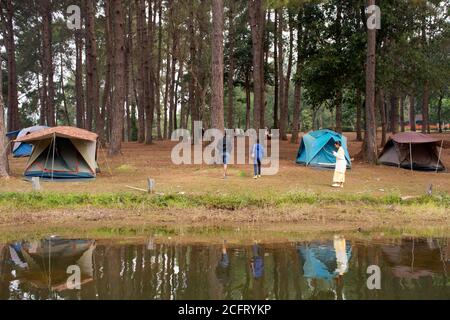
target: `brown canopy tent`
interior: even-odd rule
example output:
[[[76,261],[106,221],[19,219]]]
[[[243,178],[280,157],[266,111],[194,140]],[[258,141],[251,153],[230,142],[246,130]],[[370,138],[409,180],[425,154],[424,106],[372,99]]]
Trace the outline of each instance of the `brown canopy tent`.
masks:
[[[55,127],[38,131],[17,139],[16,142],[28,143],[33,145],[33,150],[25,169],[25,179],[31,179],[35,176],[45,180],[55,180],[59,181],[70,180],[74,181],[79,180],[92,179],[96,177],[97,169],[97,134],[82,129],[71,127]]]
[[[393,136],[386,144],[378,159],[379,164],[394,166],[412,170],[427,171],[442,171],[446,170],[445,167],[441,161],[441,151],[444,144],[443,140],[437,139],[425,134],[413,132],[409,132],[405,133],[399,133]]]

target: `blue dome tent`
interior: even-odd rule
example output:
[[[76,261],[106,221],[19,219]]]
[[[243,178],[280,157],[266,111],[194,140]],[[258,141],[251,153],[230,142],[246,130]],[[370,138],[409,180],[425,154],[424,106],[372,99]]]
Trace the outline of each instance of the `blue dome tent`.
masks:
[[[19,142],[15,142],[13,148],[12,153],[14,158],[16,158],[29,157],[32,153],[33,145],[31,144]],[[34,132],[36,132],[47,128],[49,127],[43,126],[35,126],[27,128],[7,133],[6,136],[10,139],[18,139],[26,136]]]
[[[347,167],[351,169],[351,159],[347,147],[347,140],[342,134],[326,129],[317,131],[311,132],[304,136],[301,143],[297,158],[296,163],[302,165],[330,169],[334,169],[336,164],[336,159],[332,153],[336,150],[334,145],[336,141],[340,141],[345,151],[345,155],[347,162]]]

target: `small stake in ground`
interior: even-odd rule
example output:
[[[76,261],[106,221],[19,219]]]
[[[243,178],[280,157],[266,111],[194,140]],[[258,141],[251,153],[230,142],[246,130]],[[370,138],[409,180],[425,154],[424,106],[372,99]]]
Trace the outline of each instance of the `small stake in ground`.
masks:
[[[33,177],[32,180],[32,190],[35,191],[41,191],[41,189],[40,178],[38,177]]]
[[[148,192],[150,193],[154,193],[155,191],[155,181],[154,179],[148,178]]]

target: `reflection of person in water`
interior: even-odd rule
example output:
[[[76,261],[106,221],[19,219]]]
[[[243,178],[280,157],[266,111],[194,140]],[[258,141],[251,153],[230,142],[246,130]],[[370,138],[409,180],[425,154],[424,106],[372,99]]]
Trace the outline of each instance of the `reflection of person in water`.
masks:
[[[222,249],[221,258],[216,268],[216,274],[218,278],[224,287],[228,286],[230,282],[230,261],[226,246],[226,241],[223,242]]]
[[[303,272],[308,284],[314,295],[318,294],[321,291],[328,291],[336,289],[336,294],[338,297],[342,295],[343,283],[343,276],[348,270],[348,265],[351,255],[351,247],[343,237],[335,236],[333,243],[321,243],[315,242],[298,246],[298,252],[303,261]]]
[[[259,300],[263,300],[267,298],[264,286],[264,254],[263,249],[260,245],[256,243],[252,246],[252,258],[250,263],[250,267],[253,280],[252,290],[252,294],[251,299]]]
[[[253,259],[252,257],[251,266],[252,274],[255,279],[258,279],[262,277],[264,273],[264,258],[262,253],[262,249],[259,245],[255,243],[252,247]]]
[[[341,300],[343,299],[344,274],[347,273],[348,269],[349,256],[351,256],[347,254],[347,246],[345,238],[341,236],[334,236],[334,247],[336,255],[336,260],[337,266],[335,271],[336,279],[335,277],[336,285],[336,290],[337,298]]]
[[[341,236],[335,236],[334,239],[334,246],[336,257],[337,267],[334,273],[338,276],[342,276],[348,271],[348,267],[349,257],[347,254],[347,247],[345,238]]]

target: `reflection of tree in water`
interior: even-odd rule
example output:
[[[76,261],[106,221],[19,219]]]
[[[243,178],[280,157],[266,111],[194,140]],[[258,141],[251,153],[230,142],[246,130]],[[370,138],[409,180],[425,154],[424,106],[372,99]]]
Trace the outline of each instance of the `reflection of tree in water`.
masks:
[[[6,299],[9,295],[9,283],[7,277],[8,268],[7,263],[7,246],[3,245],[0,244],[0,300],[2,299]]]

